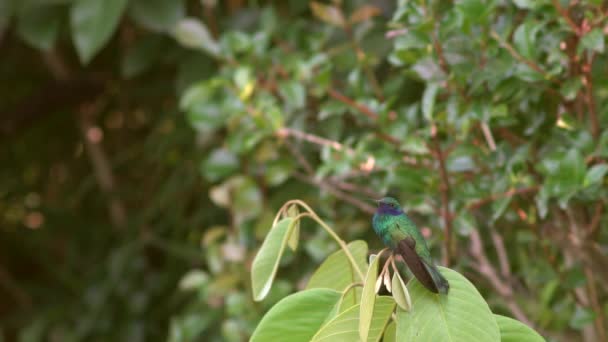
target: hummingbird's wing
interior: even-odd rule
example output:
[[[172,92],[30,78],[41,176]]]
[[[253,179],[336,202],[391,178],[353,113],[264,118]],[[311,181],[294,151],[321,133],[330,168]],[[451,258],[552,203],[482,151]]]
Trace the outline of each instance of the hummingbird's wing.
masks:
[[[446,279],[442,276],[434,265],[429,263],[419,256],[415,249],[416,245],[415,239],[411,237],[406,237],[398,242],[395,249],[402,257],[414,275],[422,285],[432,292],[447,294],[449,290],[449,284]]]
[[[416,241],[411,237],[407,237],[398,242],[395,249],[402,257],[418,281],[431,291],[437,294],[439,291],[429,271],[420,257],[415,251]]]

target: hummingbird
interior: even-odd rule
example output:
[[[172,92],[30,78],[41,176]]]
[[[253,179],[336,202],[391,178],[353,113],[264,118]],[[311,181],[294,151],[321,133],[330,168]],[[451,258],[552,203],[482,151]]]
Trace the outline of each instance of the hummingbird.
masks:
[[[416,226],[405,213],[396,199],[388,197],[377,200],[378,207],[373,217],[373,229],[383,242],[385,246],[389,247],[393,252],[401,256],[419,282],[432,292],[437,293],[447,294],[449,290],[449,283],[441,274],[433,262],[425,240]]]

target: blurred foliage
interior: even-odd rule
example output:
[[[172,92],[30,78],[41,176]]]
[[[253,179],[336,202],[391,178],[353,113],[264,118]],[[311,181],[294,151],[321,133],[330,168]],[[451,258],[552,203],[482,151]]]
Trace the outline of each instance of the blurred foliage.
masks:
[[[264,303],[253,303],[248,274],[255,250],[272,224],[273,213],[288,199],[301,197],[347,240],[366,239],[373,251],[381,245],[370,229],[370,205],[365,199],[390,192],[399,198],[433,245],[433,254],[474,281],[494,311],[530,323],[545,336],[557,340],[606,340],[608,282],[606,184],[608,149],[608,59],[605,51],[606,7],[603,1],[517,0],[318,1],[0,0],[0,95],[2,146],[0,153],[0,328],[7,341],[104,341],[108,340],[237,341],[248,338],[267,309],[304,282],[335,246],[309,223],[302,223],[299,251],[285,250],[290,267],[279,269],[278,280]]]

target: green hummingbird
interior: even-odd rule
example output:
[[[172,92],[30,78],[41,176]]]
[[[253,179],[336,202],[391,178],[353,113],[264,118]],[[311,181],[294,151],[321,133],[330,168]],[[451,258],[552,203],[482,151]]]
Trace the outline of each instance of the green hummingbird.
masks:
[[[382,239],[383,243],[395,253],[401,256],[419,282],[424,285],[427,289],[435,293],[447,294],[449,289],[449,283],[440,273],[432,261],[430,253],[425,240],[416,226],[403,211],[398,201],[390,197],[385,197],[377,201],[378,207],[376,212],[373,217],[373,228],[377,235]]]

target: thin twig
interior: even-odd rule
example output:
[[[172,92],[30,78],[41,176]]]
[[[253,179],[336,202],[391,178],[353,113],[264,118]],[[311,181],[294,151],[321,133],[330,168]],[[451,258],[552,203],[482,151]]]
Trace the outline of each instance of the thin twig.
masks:
[[[495,151],[496,149],[496,144],[494,138],[490,129],[487,123],[485,122],[481,122],[481,128],[484,135],[484,137],[491,151]]]
[[[502,39],[496,31],[492,30],[490,34],[494,39],[498,41],[500,45],[504,48],[517,60],[527,65],[534,70],[542,75],[547,80],[549,80],[555,83],[560,83],[556,80],[551,78],[551,76],[546,73],[539,65],[528,59],[524,57],[512,46],[509,43]]]
[[[358,103],[354,100],[346,96],[337,90],[333,88],[328,88],[328,94],[333,98],[357,110],[369,118],[373,120],[378,120],[379,115],[365,105]]]
[[[511,278],[511,269],[503,239],[501,235],[496,231],[492,229],[491,234],[492,240],[496,250],[500,266],[502,276],[508,280]]]
[[[316,221],[338,244],[344,252],[353,267],[356,271],[362,282],[366,281],[362,271],[357,263],[356,263],[352,254],[348,248],[345,242],[315,213],[310,206],[303,201],[298,199],[294,200],[290,200],[283,204],[284,205],[280,208],[275,217],[273,225],[277,222],[279,218],[282,214],[284,210],[293,204],[297,204],[303,208],[307,211],[306,215]],[[297,215],[299,216],[303,214]]]
[[[317,186],[322,189],[330,193],[336,197],[355,206],[364,212],[371,214],[375,213],[375,207],[348,194],[335,188],[331,185],[321,180],[318,180],[313,177],[301,174],[302,173],[294,173],[294,177],[304,182]]]
[[[582,34],[580,29],[574,22],[570,17],[568,13],[561,5],[559,1],[560,0],[552,0],[553,5],[555,6],[558,11],[578,37]]]
[[[474,210],[479,208],[482,206],[492,202],[499,199],[507,197],[511,197],[517,195],[535,192],[539,190],[539,186],[533,186],[529,187],[516,189],[511,189],[504,193],[493,194],[488,197],[477,200],[471,203],[467,206],[469,210]]]
[[[586,233],[587,237],[592,237],[597,230],[599,226],[599,222],[600,223],[603,210],[603,203],[602,201],[598,201],[595,207],[594,214],[588,227]]]
[[[286,127],[282,127],[275,133],[280,137],[284,137],[291,136],[315,144],[322,146],[327,146],[335,150],[340,151],[344,151],[347,155],[351,156],[355,154],[354,150],[338,142],[311,134],[303,132],[290,128]]]

